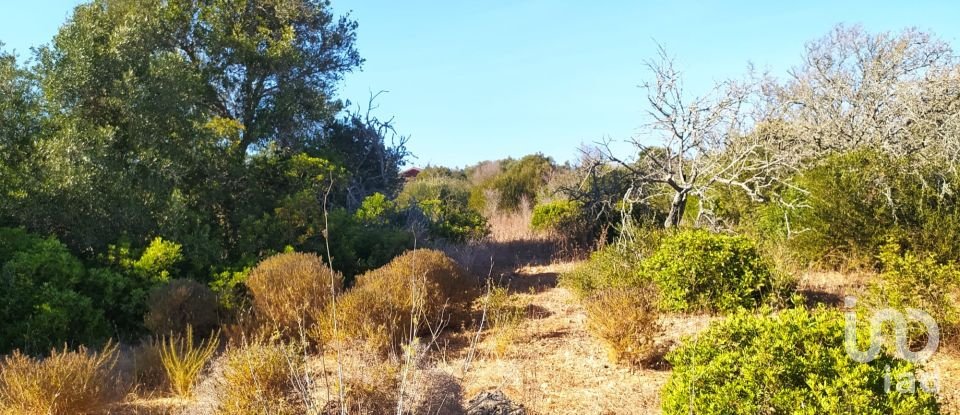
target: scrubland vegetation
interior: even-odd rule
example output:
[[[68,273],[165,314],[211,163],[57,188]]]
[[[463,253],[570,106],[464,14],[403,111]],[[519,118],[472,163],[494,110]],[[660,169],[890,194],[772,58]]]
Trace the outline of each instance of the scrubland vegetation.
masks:
[[[719,84],[709,96],[689,97],[666,51],[648,67],[649,136],[633,138],[626,152],[606,141],[584,147],[579,161],[560,164],[541,153],[458,168],[427,166],[415,178],[401,179],[400,169],[410,162],[403,136],[373,114],[352,112],[336,96],[337,81],[363,63],[354,46],[357,22],[334,15],[326,2],[271,0],[253,9],[236,2],[96,0],[78,7],[50,44],[37,49],[29,64],[0,54],[0,355],[0,414],[169,413],[274,414],[464,412],[469,392],[497,362],[537,363],[539,346],[577,340],[588,346],[564,351],[563,363],[575,368],[587,348],[604,348],[603,370],[623,370],[620,387],[650,375],[659,388],[653,402],[627,402],[607,412],[869,414],[960,413],[960,401],[945,390],[897,389],[904,377],[936,369],[929,360],[907,361],[892,341],[878,345],[876,359],[861,363],[850,356],[844,312],[858,315],[852,346],[867,349],[869,316],[879,308],[929,312],[940,328],[938,356],[956,360],[960,330],[960,207],[957,194],[960,147],[960,66],[949,44],[918,30],[873,34],[842,25],[805,46],[803,58],[786,79],[755,73]],[[507,391],[531,412],[583,412],[543,397],[551,387],[574,375],[579,389],[603,373],[552,368],[503,376],[537,385]],[[848,291],[806,285],[809,275],[832,271]],[[918,350],[932,335],[913,323],[905,341]],[[531,280],[528,270],[576,261],[561,273],[543,272]],[[563,326],[533,337],[539,319]],[[859,301],[844,310],[842,296],[853,294]],[[680,336],[677,320],[693,328]],[[613,390],[620,401],[634,396]]]

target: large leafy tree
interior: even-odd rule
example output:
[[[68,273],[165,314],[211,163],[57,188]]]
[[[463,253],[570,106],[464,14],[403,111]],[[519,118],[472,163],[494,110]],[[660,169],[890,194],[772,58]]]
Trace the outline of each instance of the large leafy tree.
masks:
[[[0,224],[11,220],[16,200],[23,198],[29,177],[26,164],[32,152],[32,141],[41,127],[38,97],[33,79],[27,71],[18,65],[14,56],[0,51]]]
[[[37,70],[49,127],[37,142],[36,160],[43,174],[28,203],[20,209],[29,228],[56,233],[76,251],[96,252],[122,235],[141,242],[158,231],[182,241],[189,252],[207,249],[211,261],[236,244],[242,224],[271,210],[295,184],[282,172],[291,156],[303,151],[317,152],[328,143],[328,132],[344,105],[334,97],[337,81],[362,63],[354,47],[356,22],[333,15],[329,2],[306,0],[98,0],[79,6],[51,43],[37,52]]]

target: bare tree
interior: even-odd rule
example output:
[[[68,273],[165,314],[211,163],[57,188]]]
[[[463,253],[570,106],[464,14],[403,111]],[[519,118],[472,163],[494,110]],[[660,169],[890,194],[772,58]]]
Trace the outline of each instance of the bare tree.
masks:
[[[602,142],[607,158],[633,173],[633,179],[648,183],[660,183],[662,188],[671,194],[670,209],[663,226],[676,227],[683,217],[690,196],[697,196],[701,204],[700,214],[705,215],[708,211],[706,203],[710,196],[708,190],[716,185],[728,186],[745,192],[754,200],[763,201],[788,160],[769,148],[765,135],[752,133],[756,112],[762,106],[753,100],[758,96],[753,82],[728,81],[719,84],[707,95],[690,99],[685,95],[681,75],[670,56],[660,47],[659,59],[646,64],[654,79],[642,85],[647,93],[648,113],[652,120],[645,129],[660,139],[658,145],[649,145],[646,134],[629,140],[636,152],[636,159],[622,158],[610,149],[610,141]]]
[[[794,152],[817,155],[866,147],[880,150],[896,156],[903,156],[928,151],[932,154],[943,154],[944,147],[957,140],[956,130],[960,92],[956,68],[957,60],[948,44],[928,33],[911,28],[898,33],[887,32],[876,34],[867,33],[859,26],[847,27],[842,25],[836,27],[827,35],[806,45],[802,64],[791,71],[787,83],[768,83],[765,89],[779,104],[779,114],[774,115],[793,126]]]

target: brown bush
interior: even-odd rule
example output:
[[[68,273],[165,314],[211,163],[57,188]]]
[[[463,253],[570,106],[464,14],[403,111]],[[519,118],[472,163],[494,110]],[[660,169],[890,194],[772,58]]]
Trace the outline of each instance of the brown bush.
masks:
[[[109,343],[100,353],[91,353],[81,346],[77,351],[63,350],[53,350],[50,356],[44,359],[37,359],[26,356],[18,351],[4,358],[0,364],[0,414],[47,414],[51,415],[86,414],[102,410],[119,400],[122,396],[122,388],[113,372],[117,359],[117,346]]]
[[[161,343],[157,337],[150,337],[132,349],[131,357],[133,366],[132,368],[134,383],[137,387],[139,392],[149,392],[159,391],[167,387],[167,377],[161,357]]]
[[[439,251],[420,249],[406,252],[383,267],[369,272],[359,277],[354,288],[341,297],[337,302],[339,334],[344,339],[361,339],[373,348],[383,352],[398,351],[400,345],[410,340],[411,335],[422,335],[430,329],[436,330],[450,324],[458,324],[469,318],[469,305],[477,293],[476,285],[456,263]],[[328,318],[325,322],[323,331],[329,335],[332,331],[332,323]]]
[[[216,329],[219,321],[217,311],[218,305],[215,293],[208,287],[196,281],[185,279],[174,279],[153,291],[148,300],[148,311],[145,317],[145,326],[156,335],[183,334],[188,326],[192,327],[198,333],[205,335]]]
[[[341,409],[350,414],[367,415],[396,413],[401,392],[400,385],[402,366],[398,360],[390,358],[384,359],[375,351],[370,351],[361,346],[343,350],[337,356],[343,371],[342,384],[339,377],[332,376],[327,388],[317,396],[329,396],[331,400],[326,402],[324,408],[330,413],[341,413]]]
[[[614,361],[640,366],[650,361],[656,351],[654,340],[661,330],[658,320],[659,316],[657,305],[656,290],[652,287],[628,287],[601,290],[588,299],[585,304],[588,320],[588,329],[606,344],[610,358]]]
[[[270,329],[288,337],[300,333],[301,329],[310,330],[314,327],[333,295],[332,291],[340,292],[343,283],[342,276],[331,269],[316,254],[298,253],[283,253],[265,259],[251,272],[246,284],[251,293],[254,312],[258,319]]]
[[[228,350],[222,360],[222,372],[215,387],[215,393],[217,404],[216,413],[226,415],[273,414],[298,414],[306,412],[304,396],[297,392],[296,388],[299,377],[303,376],[304,364],[304,355],[291,346],[255,341],[241,347]]]

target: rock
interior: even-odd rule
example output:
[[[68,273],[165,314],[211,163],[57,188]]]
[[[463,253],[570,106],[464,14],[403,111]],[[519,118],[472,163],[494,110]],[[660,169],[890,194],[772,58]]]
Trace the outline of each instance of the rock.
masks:
[[[466,406],[466,415],[526,415],[526,412],[522,405],[518,405],[511,402],[503,392],[498,389],[493,391],[485,391],[480,393],[468,402]]]

